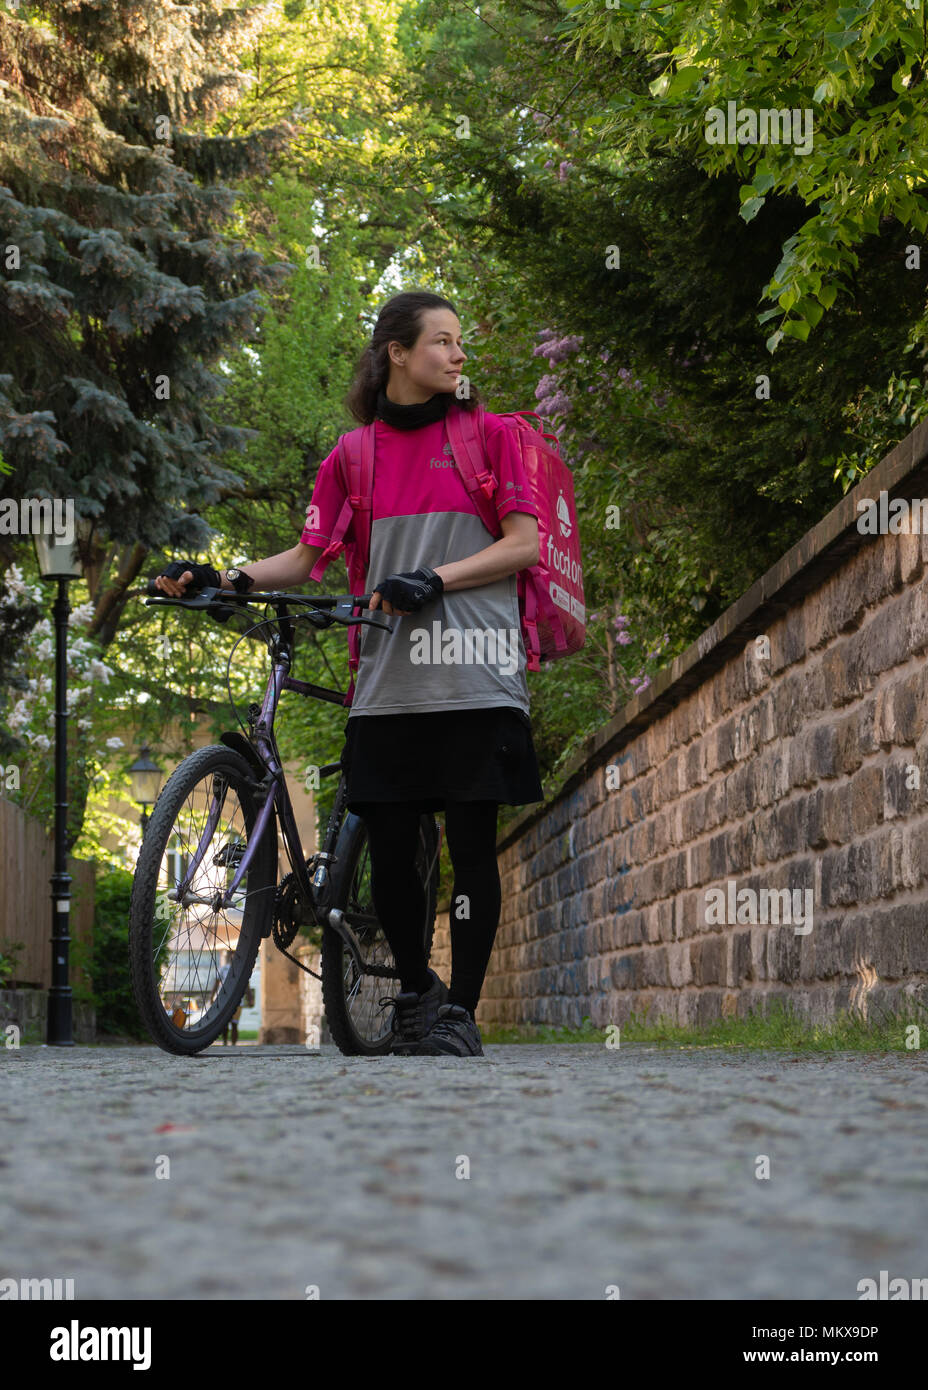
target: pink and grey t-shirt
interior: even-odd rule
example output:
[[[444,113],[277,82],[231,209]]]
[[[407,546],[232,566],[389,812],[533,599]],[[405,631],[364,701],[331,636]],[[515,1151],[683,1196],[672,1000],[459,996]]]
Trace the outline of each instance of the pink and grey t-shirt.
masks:
[[[489,584],[445,593],[417,613],[392,617],[393,633],[362,625],[358,673],[349,717],[511,706],[530,713],[515,574]],[[393,574],[460,561],[489,546],[495,540],[478,515],[453,460],[444,419],[414,430],[401,430],[378,420],[376,424],[370,561],[364,591]],[[538,516],[514,432],[516,426],[489,412],[485,416],[488,461],[498,483],[494,499],[500,519],[515,510]],[[301,542],[315,546],[327,546],[346,495],[336,449],[320,465],[312,497],[314,525],[303,530]]]

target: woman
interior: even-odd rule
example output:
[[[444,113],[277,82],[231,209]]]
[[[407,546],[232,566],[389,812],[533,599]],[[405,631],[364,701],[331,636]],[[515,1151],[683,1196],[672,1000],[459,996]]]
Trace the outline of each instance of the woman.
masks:
[[[475,510],[451,456],[445,425],[465,360],[457,311],[449,301],[429,292],[399,293],[383,307],[349,393],[347,406],[361,424],[375,423],[374,489],[367,589],[372,592],[371,607],[395,616],[392,634],[362,627],[359,663],[342,758],[347,777],[349,809],[366,821],[374,904],[400,974],[400,993],[392,998],[393,1052],[432,1055],[483,1056],[476,1010],[499,920],[501,893],[495,846],[499,803],[519,805],[544,799],[532,738],[515,575],[538,561],[537,515],[512,428],[496,414],[485,415],[488,461],[497,480],[496,501],[502,535],[495,541]],[[320,466],[308,514],[312,519],[296,548],[222,576],[222,587],[274,589],[303,585],[329,540],[346,495],[336,447]],[[454,879],[450,913],[452,968],[450,990],[427,965],[419,938],[426,903],[414,864],[421,811],[443,810]],[[175,562],[157,582],[174,596],[190,582],[219,583],[219,575],[208,567]],[[477,408],[473,391],[460,406]]]

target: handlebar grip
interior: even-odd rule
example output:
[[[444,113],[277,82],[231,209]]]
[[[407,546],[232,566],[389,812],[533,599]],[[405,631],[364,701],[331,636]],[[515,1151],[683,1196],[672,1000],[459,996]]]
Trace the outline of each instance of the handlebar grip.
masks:
[[[169,595],[157,587],[154,578],[147,580],[146,591],[149,596],[154,597],[168,598]],[[193,583],[189,583],[182,596],[184,598],[194,598],[203,591]]]

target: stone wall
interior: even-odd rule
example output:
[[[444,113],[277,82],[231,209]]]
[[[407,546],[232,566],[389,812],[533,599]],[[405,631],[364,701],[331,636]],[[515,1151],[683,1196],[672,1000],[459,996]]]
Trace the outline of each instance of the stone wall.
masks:
[[[621,1024],[633,1013],[697,1023],[746,1012],[778,997],[815,1020],[851,1006],[870,1016],[894,1006],[928,1001],[928,534],[860,534],[857,501],[885,493],[911,501],[928,494],[928,422],[917,429],[678,659],[579,752],[555,800],[522,812],[499,839],[504,909],[478,1016],[479,1023]],[[790,890],[794,918],[764,917],[762,889]],[[433,959],[449,966],[447,913],[438,922]],[[726,906],[718,918],[710,909],[719,888]]]

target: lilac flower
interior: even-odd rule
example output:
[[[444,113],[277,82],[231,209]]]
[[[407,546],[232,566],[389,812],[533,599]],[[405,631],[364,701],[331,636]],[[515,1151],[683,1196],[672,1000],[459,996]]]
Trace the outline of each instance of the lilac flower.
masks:
[[[562,414],[566,414],[570,408],[570,400],[563,391],[558,391],[555,395],[548,397],[539,403],[537,414],[543,417],[551,417]]]
[[[615,620],[615,625],[617,628],[626,627],[629,620],[627,616],[619,614]]]
[[[570,354],[579,350],[582,345],[582,338],[576,335],[567,335],[558,341],[550,342],[544,345],[544,354],[547,358],[549,365],[553,366],[565,360]]]
[[[555,395],[559,388],[559,383],[557,377],[546,373],[540,380],[536,388],[535,393],[536,399],[543,399]]]
[[[622,630],[617,633],[616,640],[619,645],[627,645],[633,640],[631,635],[628,631]]]
[[[534,336],[541,342],[546,342],[557,337],[556,331],[551,329],[542,329]]]
[[[552,168],[554,163],[553,159],[548,158],[550,159],[546,160],[543,167],[546,169]]]
[[[561,182],[566,181],[568,173],[571,168],[575,167],[572,161],[566,160],[561,162],[558,173],[558,177]]]

